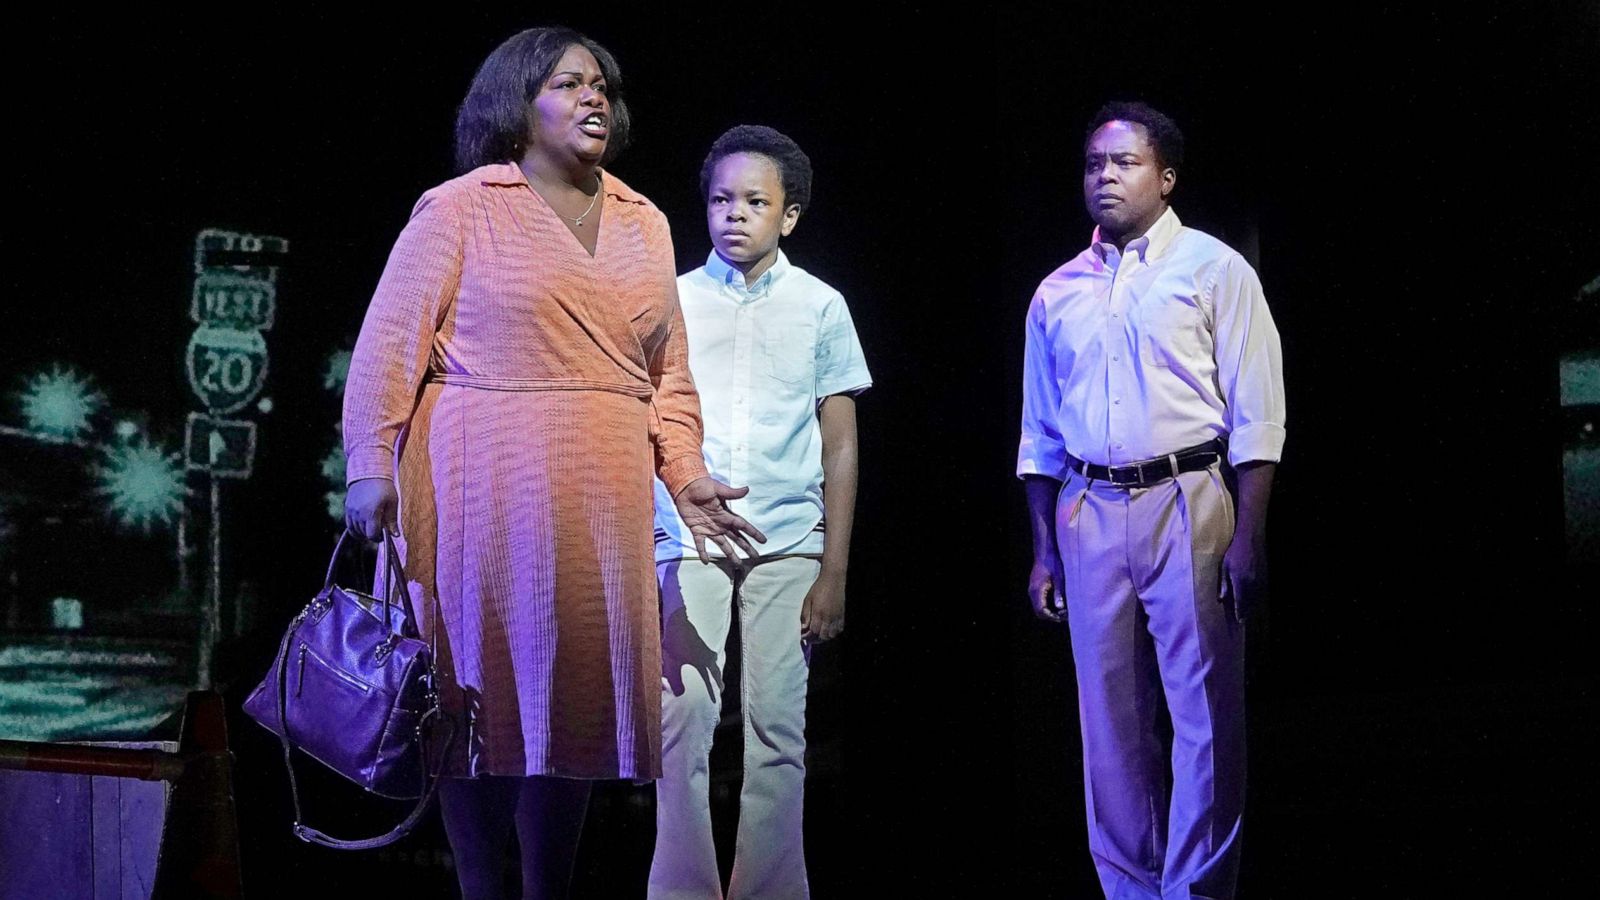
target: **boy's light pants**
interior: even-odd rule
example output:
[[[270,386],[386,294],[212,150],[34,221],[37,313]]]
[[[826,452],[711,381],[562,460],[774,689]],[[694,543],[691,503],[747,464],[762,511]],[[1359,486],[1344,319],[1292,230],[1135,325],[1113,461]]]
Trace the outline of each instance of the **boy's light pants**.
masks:
[[[744,568],[721,559],[707,565],[694,558],[657,564],[663,619],[663,776],[657,783],[657,836],[648,889],[650,900],[699,900],[722,897],[713,843],[709,803],[709,754],[721,707],[721,679],[733,602],[739,603],[742,651],[742,701],[744,744],[744,774],[734,863],[728,898],[808,898],[802,831],[805,709],[809,656],[801,641],[800,609],[820,570],[820,560],[799,556],[762,561]]]

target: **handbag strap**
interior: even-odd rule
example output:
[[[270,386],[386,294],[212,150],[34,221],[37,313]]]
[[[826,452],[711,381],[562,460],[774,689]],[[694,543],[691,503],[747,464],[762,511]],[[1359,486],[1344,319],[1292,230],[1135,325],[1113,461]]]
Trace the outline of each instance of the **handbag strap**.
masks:
[[[430,629],[430,654],[427,665],[428,695],[433,705],[419,722],[418,740],[422,740],[422,729],[436,714],[449,730],[437,767],[430,764],[424,751],[424,778],[427,785],[420,799],[407,817],[387,833],[373,838],[350,840],[339,839],[304,824],[297,779],[292,760],[293,747],[287,712],[287,678],[289,651],[295,632],[306,616],[303,611],[291,621],[281,640],[278,654],[277,697],[280,730],[278,734],[289,778],[294,815],[293,833],[303,841],[337,849],[361,850],[381,847],[398,841],[416,827],[426,813],[437,790],[441,777],[436,770],[447,761],[456,737],[455,723],[446,715],[441,714],[436,689],[437,631]],[[339,536],[320,598],[331,593],[334,567],[348,531]],[[401,590],[405,584],[397,553],[390,535],[386,532],[385,537],[393,572],[401,572]]]
[[[418,619],[410,598],[404,567],[391,533],[386,529],[383,533],[385,561],[385,582],[382,600],[384,606],[383,621],[392,631],[390,604],[399,604],[406,616],[406,622],[414,629]],[[350,530],[341,530],[327,568],[323,586],[317,597],[328,597],[334,588],[334,577],[340,557]]]
[[[407,817],[386,834],[372,838],[352,840],[339,839],[306,825],[301,822],[297,795],[295,804],[296,814],[292,832],[303,841],[336,849],[361,850],[386,846],[402,838],[415,828],[426,813],[443,777],[427,770],[433,767],[425,765],[425,775],[427,787],[422,796]],[[445,719],[451,733],[446,741],[446,757],[449,748],[454,742],[454,725]],[[436,708],[425,715],[424,721],[438,712]],[[294,780],[291,769],[291,788],[294,792]]]
[[[385,530],[384,539],[387,556],[387,574],[385,592],[385,625],[389,623],[388,612],[389,598],[397,594],[406,615],[406,621],[414,633],[420,620],[412,603],[402,562],[391,533]],[[438,595],[435,590],[428,629],[429,661],[427,676],[427,686],[430,696],[437,697],[437,681],[435,665],[438,659],[438,641],[439,629],[442,623],[442,611]]]

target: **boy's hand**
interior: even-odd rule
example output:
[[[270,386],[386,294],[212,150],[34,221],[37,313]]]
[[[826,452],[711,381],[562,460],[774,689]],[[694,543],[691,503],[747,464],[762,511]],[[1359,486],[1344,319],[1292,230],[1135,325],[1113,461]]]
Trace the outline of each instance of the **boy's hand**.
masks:
[[[845,577],[841,574],[835,574],[824,571],[810,589],[803,602],[801,612],[801,640],[821,642],[837,637],[845,628]]]

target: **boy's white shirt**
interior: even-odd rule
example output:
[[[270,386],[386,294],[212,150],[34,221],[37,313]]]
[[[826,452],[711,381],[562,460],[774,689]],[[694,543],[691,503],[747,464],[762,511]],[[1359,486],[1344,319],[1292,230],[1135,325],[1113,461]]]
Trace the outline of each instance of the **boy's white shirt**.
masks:
[[[781,250],[772,266],[748,286],[742,273],[712,251],[706,264],[677,278],[689,350],[689,364],[700,399],[704,428],[703,456],[710,476],[733,486],[749,486],[750,494],[728,505],[766,534],[768,541],[758,549],[763,554],[820,554],[823,550],[822,438],[817,412],[819,401],[834,394],[858,394],[872,383],[849,311],[840,292],[789,262]],[[655,482],[656,561],[696,556],[694,541],[660,479]],[[708,542],[708,553],[722,555],[714,543]]]

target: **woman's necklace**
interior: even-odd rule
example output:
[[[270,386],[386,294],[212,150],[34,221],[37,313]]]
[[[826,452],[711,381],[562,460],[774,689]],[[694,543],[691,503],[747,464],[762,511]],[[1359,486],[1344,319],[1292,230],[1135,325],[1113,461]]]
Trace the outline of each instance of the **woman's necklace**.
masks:
[[[574,219],[573,216],[562,216],[563,219],[573,219],[574,226],[584,227],[584,219],[595,210],[595,205],[600,199],[600,176],[595,176],[595,195],[589,199],[589,208],[579,213],[578,218]],[[560,212],[554,214],[560,216]]]
[[[589,206],[576,218],[566,216],[557,212],[558,215],[565,219],[573,221],[576,227],[582,227],[584,220],[594,209],[603,186],[600,177],[597,172],[596,176],[597,182],[597,187],[591,199]]]
[[[588,207],[576,218],[564,215],[554,208],[554,204],[547,199],[545,204],[561,218],[573,222],[575,226],[581,228],[585,220],[593,211],[603,190],[603,182],[600,172],[595,171],[596,189],[590,200]],[[528,180],[531,189],[535,182],[544,183],[542,179],[538,178],[526,168],[523,168],[524,175]],[[539,191],[535,189],[542,197],[546,196],[545,191]],[[522,168],[520,162],[518,168]]]

